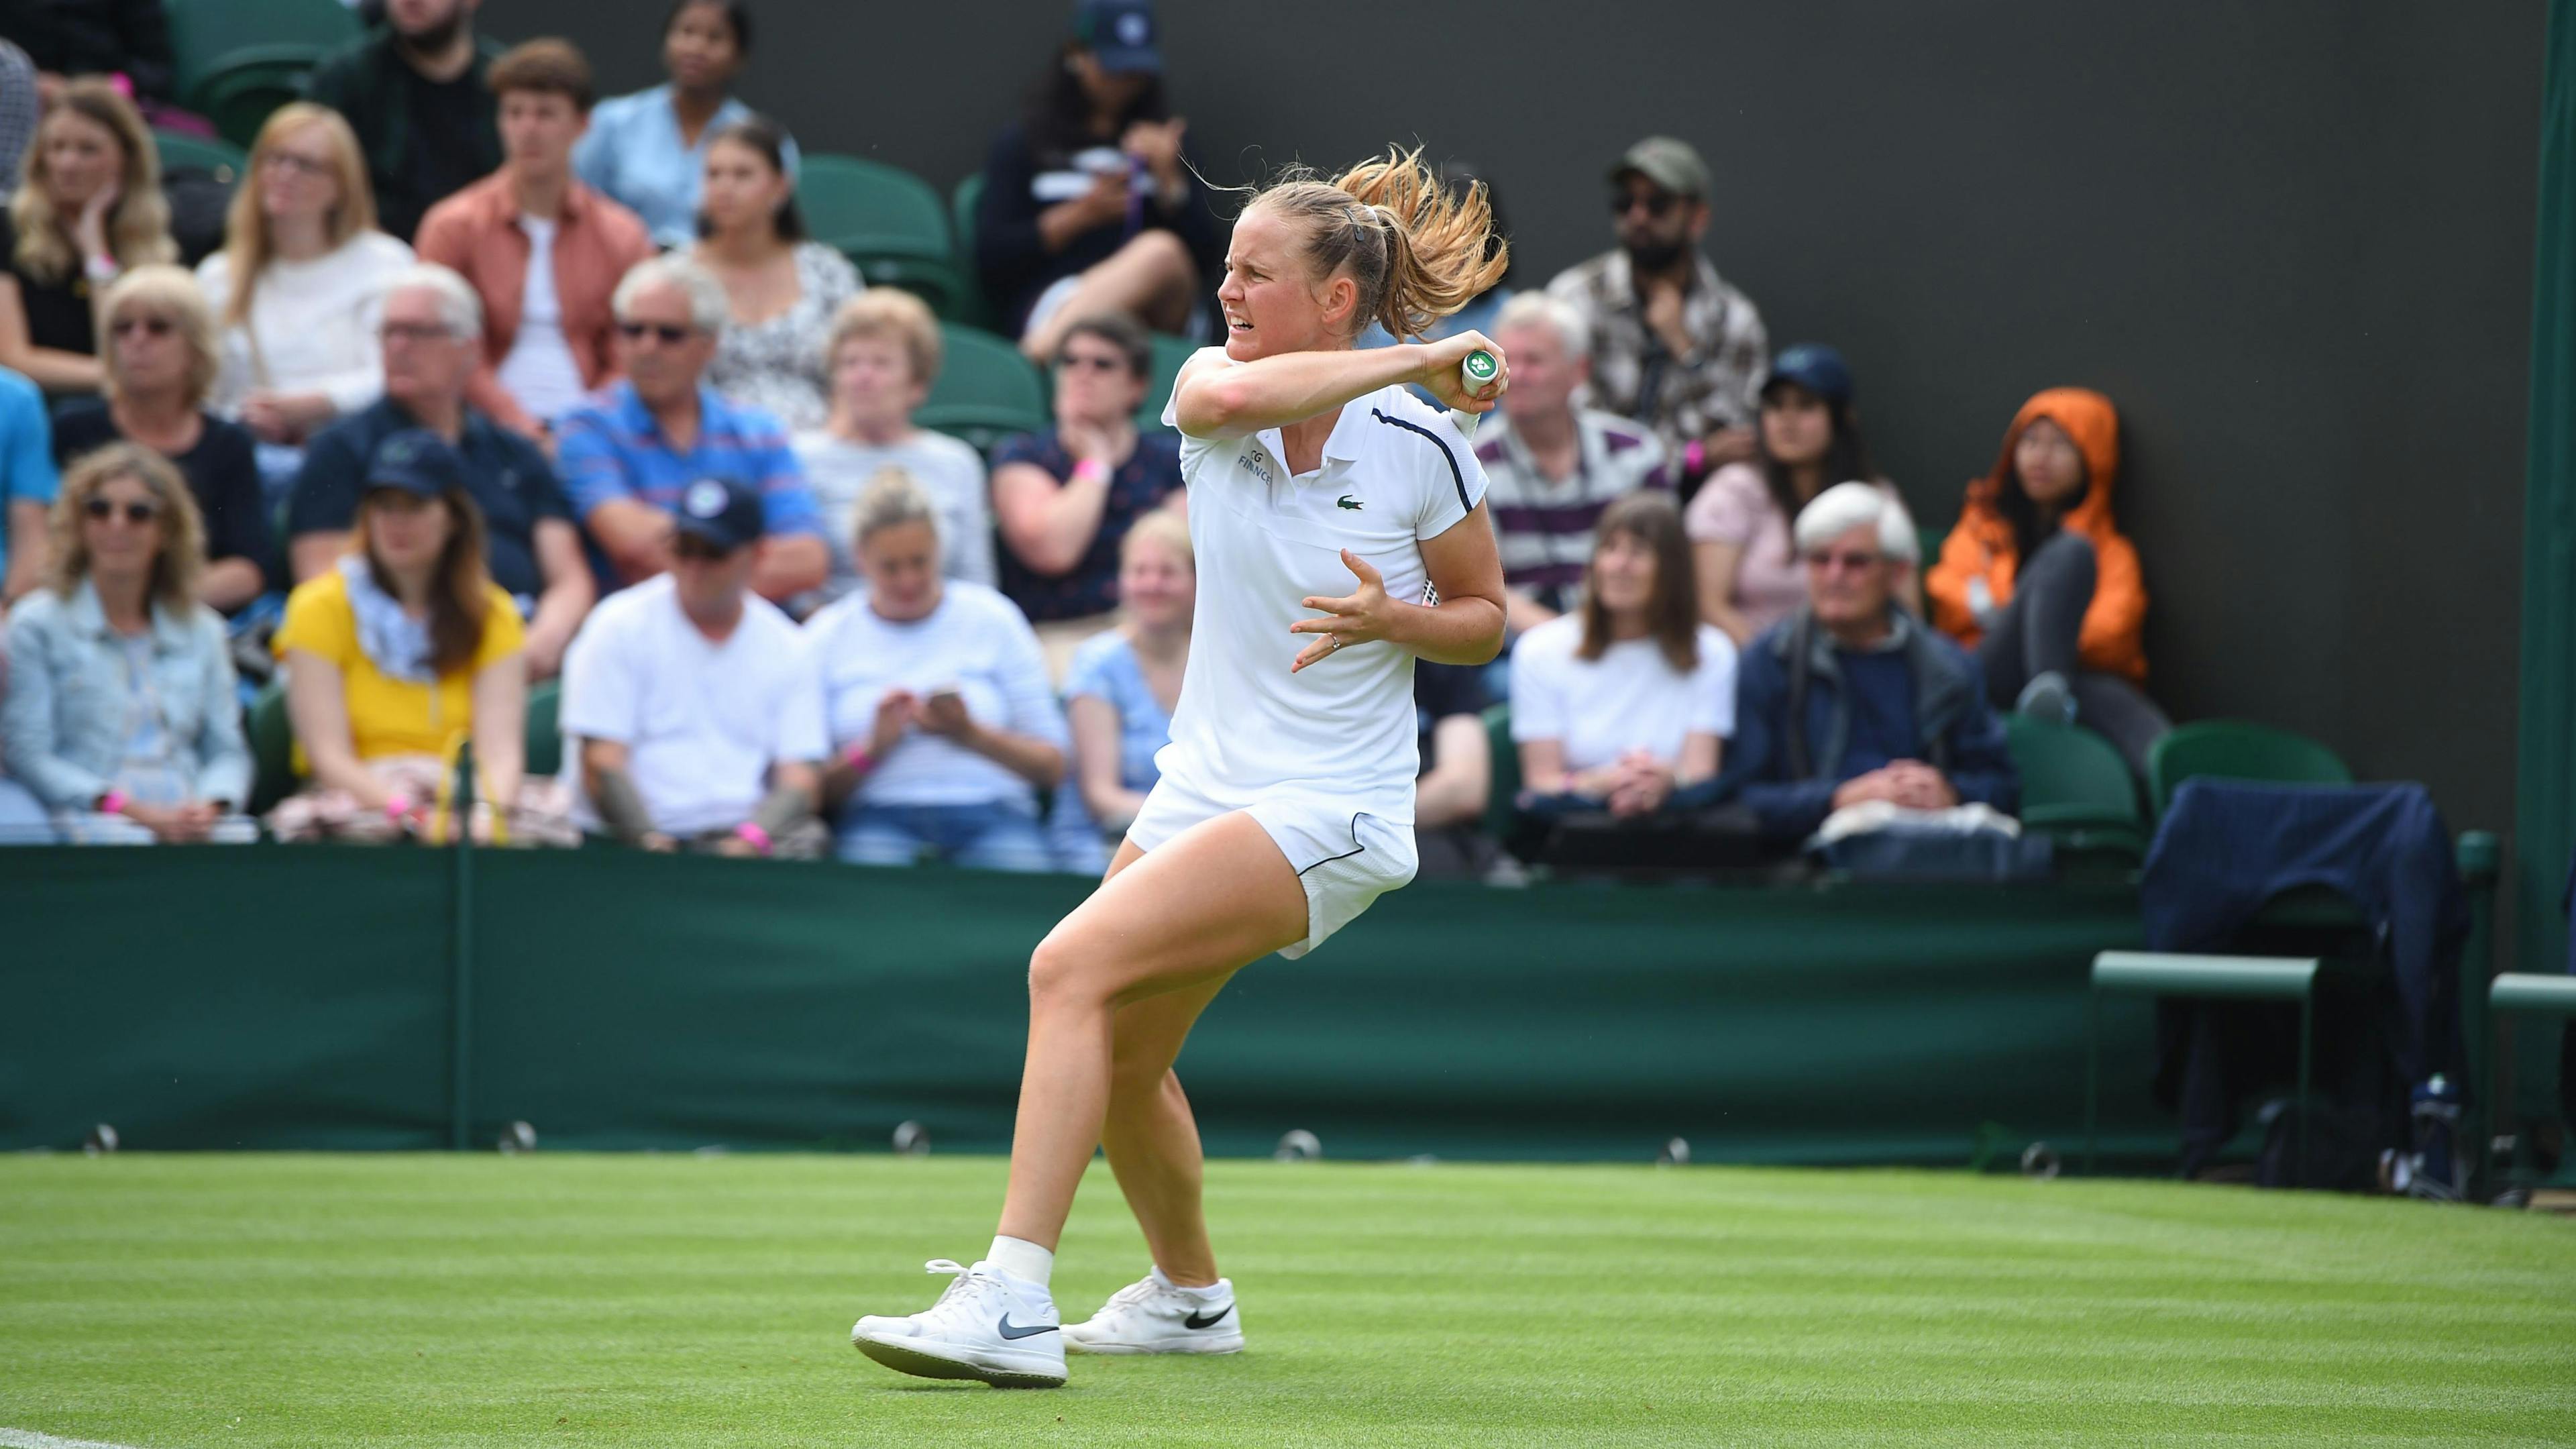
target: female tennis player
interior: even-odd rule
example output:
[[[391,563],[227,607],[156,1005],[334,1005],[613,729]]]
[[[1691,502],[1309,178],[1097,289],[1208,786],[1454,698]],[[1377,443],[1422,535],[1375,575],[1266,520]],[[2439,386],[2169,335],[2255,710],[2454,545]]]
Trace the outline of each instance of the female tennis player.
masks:
[[[1236,223],[1219,292],[1228,338],[1185,364],[1163,417],[1177,428],[1201,583],[1183,689],[1155,785],[1097,890],[1038,945],[1030,962],[1031,1021],[1006,1200],[990,1253],[970,1267],[935,1259],[929,1270],[956,1276],[932,1309],[907,1317],[861,1317],[852,1342],[873,1360],[907,1374],[1031,1387],[1062,1385],[1066,1353],[1232,1353],[1244,1343],[1230,1284],[1218,1275],[1201,1208],[1202,1155],[1195,1120],[1172,1066],[1194,1021],[1236,970],[1271,953],[1301,957],[1414,874],[1415,658],[1478,665],[1496,656],[1504,634],[1504,585],[1480,467],[1451,418],[1406,391],[1414,383],[1470,415],[1491,410],[1509,374],[1470,394],[1460,365],[1489,340],[1470,332],[1439,342],[1355,351],[1352,340],[1373,321],[1410,338],[1496,283],[1507,263],[1481,185],[1452,196],[1412,154],[1394,151],[1327,182],[1299,169],[1259,192]],[[1153,1255],[1153,1270],[1083,1323],[1062,1326],[1048,1287],[1055,1247],[1095,1144],[1103,1147]]]

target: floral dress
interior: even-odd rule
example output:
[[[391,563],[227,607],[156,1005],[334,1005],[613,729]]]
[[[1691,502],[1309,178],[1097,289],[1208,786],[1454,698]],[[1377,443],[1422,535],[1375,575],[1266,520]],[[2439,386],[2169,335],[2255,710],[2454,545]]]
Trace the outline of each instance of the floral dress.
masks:
[[[710,385],[731,400],[766,410],[791,431],[818,428],[829,412],[829,367],[824,352],[837,308],[863,287],[857,271],[843,255],[825,244],[809,241],[797,244],[794,254],[799,297],[784,313],[757,324],[727,323],[707,378]]]

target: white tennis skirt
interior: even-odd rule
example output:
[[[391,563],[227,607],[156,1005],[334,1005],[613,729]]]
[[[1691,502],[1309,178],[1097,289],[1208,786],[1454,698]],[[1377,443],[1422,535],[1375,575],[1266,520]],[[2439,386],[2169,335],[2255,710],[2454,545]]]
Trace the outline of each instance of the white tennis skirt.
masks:
[[[1325,797],[1274,791],[1243,808],[1265,831],[1296,870],[1308,902],[1308,935],[1278,954],[1293,959],[1306,954],[1365,911],[1378,896],[1411,882],[1419,866],[1413,830]],[[1126,837],[1148,854],[1195,824],[1232,812],[1167,772],[1150,791]]]

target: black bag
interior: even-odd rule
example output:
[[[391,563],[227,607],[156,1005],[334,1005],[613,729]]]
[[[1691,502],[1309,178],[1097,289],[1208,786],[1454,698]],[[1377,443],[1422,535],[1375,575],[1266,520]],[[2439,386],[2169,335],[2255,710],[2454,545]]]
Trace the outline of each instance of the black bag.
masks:
[[[2294,1098],[2285,1096],[2268,1101],[2257,1114],[2264,1135],[2255,1178],[2262,1187],[2304,1187],[2346,1192],[2373,1192],[2380,1189],[2380,1163],[2383,1150],[2389,1147],[2381,1114],[2366,1107],[2356,1108],[2327,1101],[2311,1101],[2303,1112]],[[2303,1117],[2306,1131],[2304,1171],[2297,1129]]]

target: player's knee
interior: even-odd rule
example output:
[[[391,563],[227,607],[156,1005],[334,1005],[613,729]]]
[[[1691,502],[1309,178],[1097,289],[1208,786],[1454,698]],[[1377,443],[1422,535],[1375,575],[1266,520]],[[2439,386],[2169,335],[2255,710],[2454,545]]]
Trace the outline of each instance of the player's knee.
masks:
[[[1092,975],[1086,955],[1054,934],[1050,934],[1032,952],[1029,967],[1029,989],[1033,1008],[1081,1001],[1100,994],[1086,989]]]

